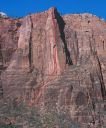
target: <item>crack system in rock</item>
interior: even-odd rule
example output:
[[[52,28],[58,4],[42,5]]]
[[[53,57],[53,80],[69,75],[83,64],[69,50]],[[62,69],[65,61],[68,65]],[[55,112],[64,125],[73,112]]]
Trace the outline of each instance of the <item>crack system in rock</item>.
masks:
[[[54,11],[57,21],[59,27],[60,33],[61,38],[64,44],[64,49],[66,56],[66,64],[71,65],[73,65],[72,58],[71,60],[69,49],[68,51],[67,43],[65,39],[64,29],[65,25],[65,23],[63,19],[57,11],[55,8],[55,13]]]
[[[28,57],[29,59],[29,64],[31,70],[32,67],[32,60],[33,62],[32,57],[32,36],[33,24],[31,14],[30,16],[31,28],[30,36],[29,43],[29,53]]]

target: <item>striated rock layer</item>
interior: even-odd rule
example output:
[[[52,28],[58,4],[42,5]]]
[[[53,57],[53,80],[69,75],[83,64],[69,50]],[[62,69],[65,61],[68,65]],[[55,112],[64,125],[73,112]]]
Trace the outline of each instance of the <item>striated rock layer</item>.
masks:
[[[47,11],[41,13],[29,15],[23,18],[18,19],[4,18],[0,18],[0,86],[0,127],[12,126],[18,128],[106,128],[106,60],[106,22],[90,14],[76,14],[60,16],[60,15],[55,8],[52,8]]]

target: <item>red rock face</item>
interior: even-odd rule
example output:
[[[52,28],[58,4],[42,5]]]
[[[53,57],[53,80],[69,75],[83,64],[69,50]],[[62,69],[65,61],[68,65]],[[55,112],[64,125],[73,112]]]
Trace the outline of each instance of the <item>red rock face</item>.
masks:
[[[106,39],[106,23],[98,18],[90,14],[79,14],[60,16],[55,8],[52,8],[47,11],[41,13],[29,15],[21,19],[0,18],[0,27],[3,29],[0,29],[0,62],[1,68],[0,91],[0,106],[1,104],[0,113],[0,124],[3,128],[3,125],[14,125],[17,127],[19,126],[23,128],[66,128],[71,127],[80,128],[100,128],[106,125],[106,117],[105,113],[106,105],[105,103],[106,99]]]
[[[4,67],[8,67],[10,59],[11,59],[12,55],[12,54],[17,48],[18,34],[17,32],[21,24],[19,20],[15,20],[8,18],[0,18],[0,50],[1,48],[0,53],[0,65]]]

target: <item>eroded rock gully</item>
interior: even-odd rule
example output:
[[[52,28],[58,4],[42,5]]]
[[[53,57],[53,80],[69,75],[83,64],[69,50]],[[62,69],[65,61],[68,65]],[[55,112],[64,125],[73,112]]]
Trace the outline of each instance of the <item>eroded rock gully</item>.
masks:
[[[106,22],[101,20],[97,17],[90,14],[76,14],[60,16],[59,12],[54,8],[52,8],[47,11],[40,13],[29,15],[23,18],[16,19],[6,18],[0,18],[0,127],[9,126],[13,126],[21,128],[105,128],[106,126],[106,58]]]

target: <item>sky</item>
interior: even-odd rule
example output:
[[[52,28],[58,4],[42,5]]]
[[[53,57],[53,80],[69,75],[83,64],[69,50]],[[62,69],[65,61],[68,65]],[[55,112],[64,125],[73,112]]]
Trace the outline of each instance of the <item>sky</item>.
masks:
[[[22,17],[27,15],[31,13],[41,12],[46,10],[50,8],[51,7],[56,7],[58,11],[62,14],[66,14],[81,13],[91,13],[105,19],[106,21],[106,0],[0,0],[0,12],[5,12],[8,16],[16,18],[17,17]]]

